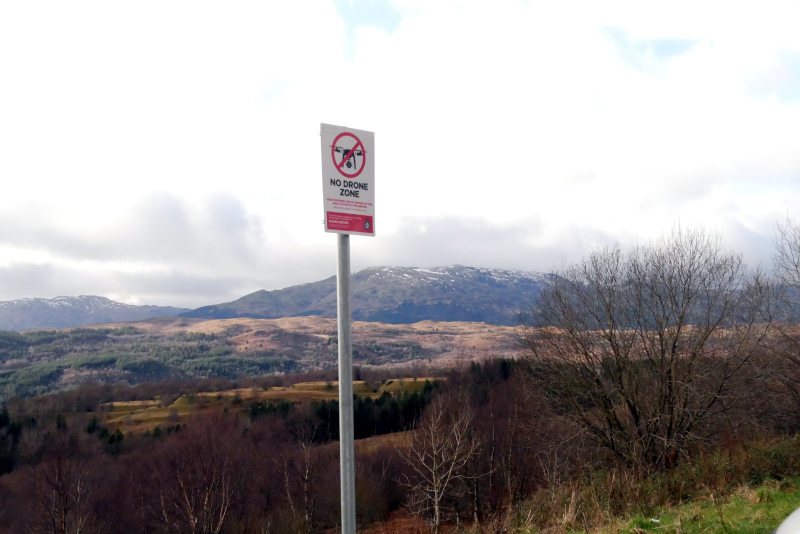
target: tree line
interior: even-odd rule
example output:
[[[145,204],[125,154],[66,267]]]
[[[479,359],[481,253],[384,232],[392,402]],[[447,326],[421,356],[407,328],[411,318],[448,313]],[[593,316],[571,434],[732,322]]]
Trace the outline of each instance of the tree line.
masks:
[[[585,259],[558,271],[552,286],[542,292],[530,324],[522,330],[529,355],[539,371],[530,380],[543,391],[552,407],[560,411],[598,447],[605,449],[627,465],[646,470],[669,468],[682,458],[688,457],[696,447],[722,433],[735,433],[741,425],[778,416],[786,432],[799,430],[797,397],[800,362],[797,357],[798,313],[800,226],[791,220],[778,228],[774,276],[746,266],[741,255],[725,250],[720,237],[698,230],[677,229],[659,240],[624,251],[617,247],[598,250]],[[779,407],[765,405],[765,399],[775,400]]]
[[[151,432],[130,435],[103,426],[95,412],[65,412],[41,410],[41,401],[32,399],[14,404],[11,414],[6,407],[0,416],[0,451],[8,451],[6,474],[0,477],[0,532],[320,532],[336,526],[339,517],[338,460],[338,405],[335,401],[307,403],[272,402],[268,408],[263,402],[233,401],[223,410]],[[386,518],[389,512],[405,505],[410,489],[405,482],[417,475],[397,452],[405,447],[396,441],[424,420],[423,414],[434,399],[452,397],[447,380],[462,381],[455,372],[441,383],[427,381],[422,391],[384,394],[374,399],[357,396],[355,401],[358,438],[388,437],[358,447],[357,498],[360,524],[365,525]],[[476,366],[472,373],[494,382],[511,380],[510,361],[495,365]],[[514,396],[509,391],[505,401],[491,400],[498,416],[503,412],[500,406]],[[479,396],[486,385],[476,384],[474,393]]]
[[[333,403],[274,403],[269,411],[257,402],[232,403],[222,410],[146,433],[128,434],[104,427],[94,412],[44,412],[35,398],[0,413],[0,450],[11,470],[0,478],[0,532],[155,532],[325,532],[339,522],[338,447],[329,422]],[[548,527],[564,513],[582,480],[607,481],[594,488],[586,507],[605,498],[609,507],[651,506],[653,496],[633,484],[638,475],[652,487],[655,474],[622,461],[609,449],[598,445],[565,407],[533,383],[553,370],[530,359],[458,363],[437,386],[429,389],[411,432],[395,432],[356,440],[357,517],[361,528],[386,519],[392,511],[402,509],[424,521],[434,532],[446,523],[498,532],[516,527]],[[702,441],[692,443],[688,457],[679,456],[664,472],[682,473],[682,480],[668,484],[666,499],[684,498],[710,483],[707,477],[690,481],[688,477],[705,470],[694,468],[693,459],[722,448],[731,457],[739,448],[758,439],[770,440],[784,435],[781,414],[787,395],[754,402],[764,393],[751,391],[749,410],[730,411],[727,432],[707,434]],[[747,463],[740,467],[739,478],[800,475],[800,442],[789,440],[754,464],[758,455],[746,448]],[[412,396],[407,394],[356,402],[363,414],[386,414],[385,408]],[[576,500],[573,527],[580,527],[581,502]],[[730,484],[731,466],[707,471],[724,474]],[[363,419],[362,433],[375,428],[375,420]],[[764,414],[763,420],[753,421],[752,413]]]

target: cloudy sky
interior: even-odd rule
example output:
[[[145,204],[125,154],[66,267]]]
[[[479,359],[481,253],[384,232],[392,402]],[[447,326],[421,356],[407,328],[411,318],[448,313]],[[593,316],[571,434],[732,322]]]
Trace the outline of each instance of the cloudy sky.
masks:
[[[678,224],[721,232],[726,243],[753,263],[769,261],[775,223],[800,212],[800,2],[600,2],[376,0],[311,0],[292,2],[2,2],[0,12],[0,300],[95,293],[126,302],[194,307],[233,299],[258,289],[275,289],[335,274],[335,235],[323,233],[319,133],[322,121],[376,132],[376,238],[353,237],[352,262],[355,269],[376,265],[433,266],[452,264],[545,271],[609,243],[628,245],[658,236]]]

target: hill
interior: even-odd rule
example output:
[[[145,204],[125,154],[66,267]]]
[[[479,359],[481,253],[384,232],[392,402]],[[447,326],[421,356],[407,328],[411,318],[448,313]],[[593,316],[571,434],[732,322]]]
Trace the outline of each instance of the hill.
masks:
[[[351,307],[353,320],[394,324],[409,324],[426,320],[483,322],[500,325],[513,325],[517,323],[519,313],[530,309],[534,298],[552,275],[515,270],[484,269],[456,265],[431,269],[394,267],[379,267],[364,269],[351,276]],[[334,275],[324,280],[273,291],[260,290],[232,302],[208,306],[180,314],[181,317],[210,319],[249,318],[274,319],[284,317],[320,315],[336,317],[336,279]]]
[[[57,297],[52,299],[38,298],[29,298],[0,302],[0,330],[24,330],[42,328],[65,328],[111,322],[135,321],[160,316],[176,316],[187,309],[165,306],[138,306],[116,302],[101,296],[82,295],[75,297]]]
[[[270,320],[245,318],[212,320],[161,317],[139,321],[60,330],[34,330],[20,333],[0,331],[0,403],[16,395],[28,397],[70,388],[89,382],[113,384],[124,382],[131,384],[169,379],[227,378],[232,379],[282,373],[336,369],[338,348],[336,319],[320,317],[301,317]],[[410,368],[430,364],[436,367],[448,367],[458,360],[478,360],[489,356],[514,358],[519,350],[519,341],[514,328],[476,323],[438,323],[426,321],[410,325],[389,325],[373,322],[354,322],[353,327],[353,357],[355,365],[367,368]]]

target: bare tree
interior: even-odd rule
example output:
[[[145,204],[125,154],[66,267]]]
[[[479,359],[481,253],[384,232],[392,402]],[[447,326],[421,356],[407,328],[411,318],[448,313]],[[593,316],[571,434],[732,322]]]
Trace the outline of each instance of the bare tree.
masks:
[[[714,418],[730,409],[740,381],[754,377],[746,370],[753,354],[768,332],[770,320],[762,315],[769,285],[761,273],[749,271],[739,255],[723,251],[720,238],[702,232],[676,229],[666,237],[624,253],[618,248],[608,248],[595,252],[581,262],[564,267],[538,297],[533,326],[522,329],[532,363],[531,376],[563,413],[586,431],[596,443],[628,463],[648,469],[668,467],[692,443],[707,433]]]
[[[782,305],[781,321],[777,321],[774,326],[778,336],[779,342],[773,345],[779,358],[776,366],[778,379],[793,400],[795,416],[800,412],[800,329],[796,326],[800,319],[800,223],[788,217],[783,224],[778,224],[774,242],[775,248],[774,264],[776,277],[780,284]]]
[[[96,452],[90,444],[84,442],[76,435],[65,430],[45,435],[42,442],[32,453],[28,470],[30,489],[29,495],[33,502],[33,508],[26,518],[27,530],[32,533],[63,534],[99,533],[105,531],[108,526],[94,509],[100,489],[98,485],[99,479],[96,467]]]
[[[778,224],[777,229],[777,234],[774,242],[776,250],[774,258],[776,274],[781,282],[787,286],[795,289],[800,288],[800,223],[788,217],[783,224]],[[797,304],[797,297],[790,299]]]
[[[481,444],[472,431],[472,412],[467,402],[452,401],[444,396],[438,396],[428,408],[419,428],[412,432],[407,444],[397,446],[398,453],[413,471],[413,477],[402,482],[411,489],[407,506],[410,512],[418,517],[427,518],[433,532],[438,534],[443,518],[443,504],[446,497],[457,489],[457,482],[462,481],[468,476],[465,468],[470,460],[478,453]]]
[[[152,469],[150,483],[155,494],[149,497],[155,521],[164,531],[197,534],[218,534],[223,531],[240,502],[248,483],[247,473],[242,462],[237,424],[234,420],[209,418],[208,420],[198,420],[162,447]]]
[[[316,463],[315,442],[320,439],[322,432],[322,423],[315,417],[309,406],[302,406],[295,410],[287,423],[288,430],[296,441],[300,451],[299,455],[294,451],[283,451],[279,454],[283,462],[283,471],[288,501],[294,515],[295,509],[292,499],[290,478],[293,470],[295,473],[300,485],[303,505],[303,522],[307,531],[312,532],[317,530],[316,504],[314,496],[314,484],[317,467]],[[294,469],[290,466],[294,463]]]

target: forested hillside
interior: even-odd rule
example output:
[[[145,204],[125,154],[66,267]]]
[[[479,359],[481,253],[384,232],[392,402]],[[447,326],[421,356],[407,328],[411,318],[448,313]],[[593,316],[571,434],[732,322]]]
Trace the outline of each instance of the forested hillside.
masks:
[[[0,332],[0,401],[18,395],[27,397],[68,388],[84,383],[134,384],[165,379],[234,378],[319,369],[336,368],[338,345],[335,320],[321,317],[299,317],[274,320],[254,319],[209,320],[178,318],[156,318],[138,322],[120,323],[88,328],[18,332]],[[412,325],[393,325],[354,322],[354,360],[358,366],[410,368],[433,362],[444,366],[457,359],[472,359],[484,357],[490,352],[496,356],[514,356],[522,345],[513,328],[475,323],[445,323],[423,322]]]

